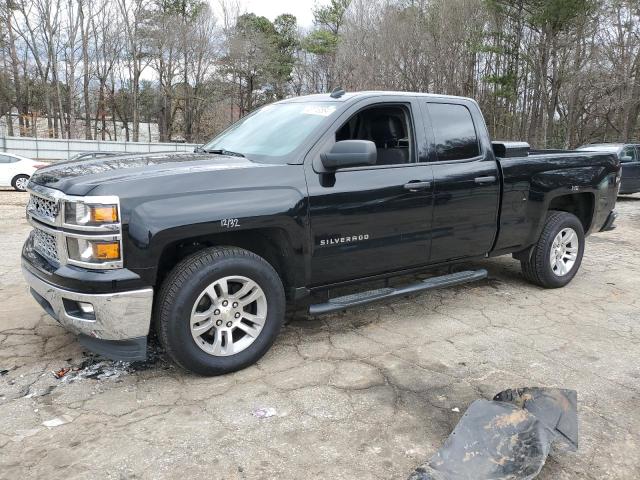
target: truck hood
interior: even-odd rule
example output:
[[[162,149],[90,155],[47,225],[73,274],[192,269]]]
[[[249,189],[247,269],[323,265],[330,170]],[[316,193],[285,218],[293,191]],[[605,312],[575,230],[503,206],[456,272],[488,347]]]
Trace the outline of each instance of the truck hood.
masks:
[[[126,182],[162,176],[188,174],[211,171],[267,167],[272,165],[257,163],[242,157],[209,154],[205,153],[171,153],[130,154],[121,156],[100,158],[92,160],[84,160],[61,162],[39,169],[31,178],[32,183],[56,189],[72,195],[86,195],[96,186],[105,184]]]

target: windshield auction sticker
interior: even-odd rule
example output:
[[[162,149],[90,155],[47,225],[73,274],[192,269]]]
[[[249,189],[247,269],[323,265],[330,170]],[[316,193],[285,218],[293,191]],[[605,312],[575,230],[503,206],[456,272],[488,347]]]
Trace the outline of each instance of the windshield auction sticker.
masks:
[[[336,110],[335,106],[308,105],[307,105],[303,110],[302,114],[315,115],[326,117],[332,114]]]

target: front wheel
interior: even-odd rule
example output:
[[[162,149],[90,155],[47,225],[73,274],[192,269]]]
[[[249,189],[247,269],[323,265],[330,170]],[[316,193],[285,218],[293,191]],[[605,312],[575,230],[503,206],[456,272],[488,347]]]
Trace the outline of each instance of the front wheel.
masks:
[[[277,273],[270,264],[260,257],[246,250],[230,247],[216,247],[201,251],[185,259],[176,266],[165,280],[156,300],[156,324],[160,340],[170,357],[181,367],[202,375],[220,375],[244,368],[256,362],[267,352],[281,329],[285,311],[285,297],[282,283]]]
[[[584,229],[579,219],[571,213],[559,211],[551,211],[548,215],[541,235],[528,258],[521,260],[522,271],[525,278],[530,282],[545,288],[561,288],[570,282],[576,274],[581,264],[584,251],[585,241]]]

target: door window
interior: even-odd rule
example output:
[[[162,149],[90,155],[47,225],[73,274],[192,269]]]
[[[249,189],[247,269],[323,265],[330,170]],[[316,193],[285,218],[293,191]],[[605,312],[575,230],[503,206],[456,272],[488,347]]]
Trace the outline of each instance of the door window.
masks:
[[[631,146],[629,146],[624,149],[622,153],[622,158],[623,158],[622,162],[636,162],[638,161],[638,157],[637,152],[635,147]],[[625,158],[625,157],[629,157],[630,158]]]
[[[5,164],[18,162],[20,160],[16,158],[4,155],[0,155],[0,164]]]
[[[480,150],[476,130],[469,110],[463,105],[440,103],[428,103],[427,106],[434,132],[437,157],[438,161],[445,161],[470,159],[480,156]]]
[[[355,114],[336,131],[335,141],[350,140],[368,140],[375,143],[377,151],[377,165],[388,165],[413,163],[413,137],[411,129],[410,113],[406,107],[397,105],[388,105],[382,106],[378,105],[361,111]]]

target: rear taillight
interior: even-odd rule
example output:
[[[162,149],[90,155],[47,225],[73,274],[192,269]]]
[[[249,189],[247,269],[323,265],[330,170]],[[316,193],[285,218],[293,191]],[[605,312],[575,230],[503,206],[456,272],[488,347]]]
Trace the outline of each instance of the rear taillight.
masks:
[[[33,165],[35,169],[43,168],[48,166],[48,164],[37,164]]]

